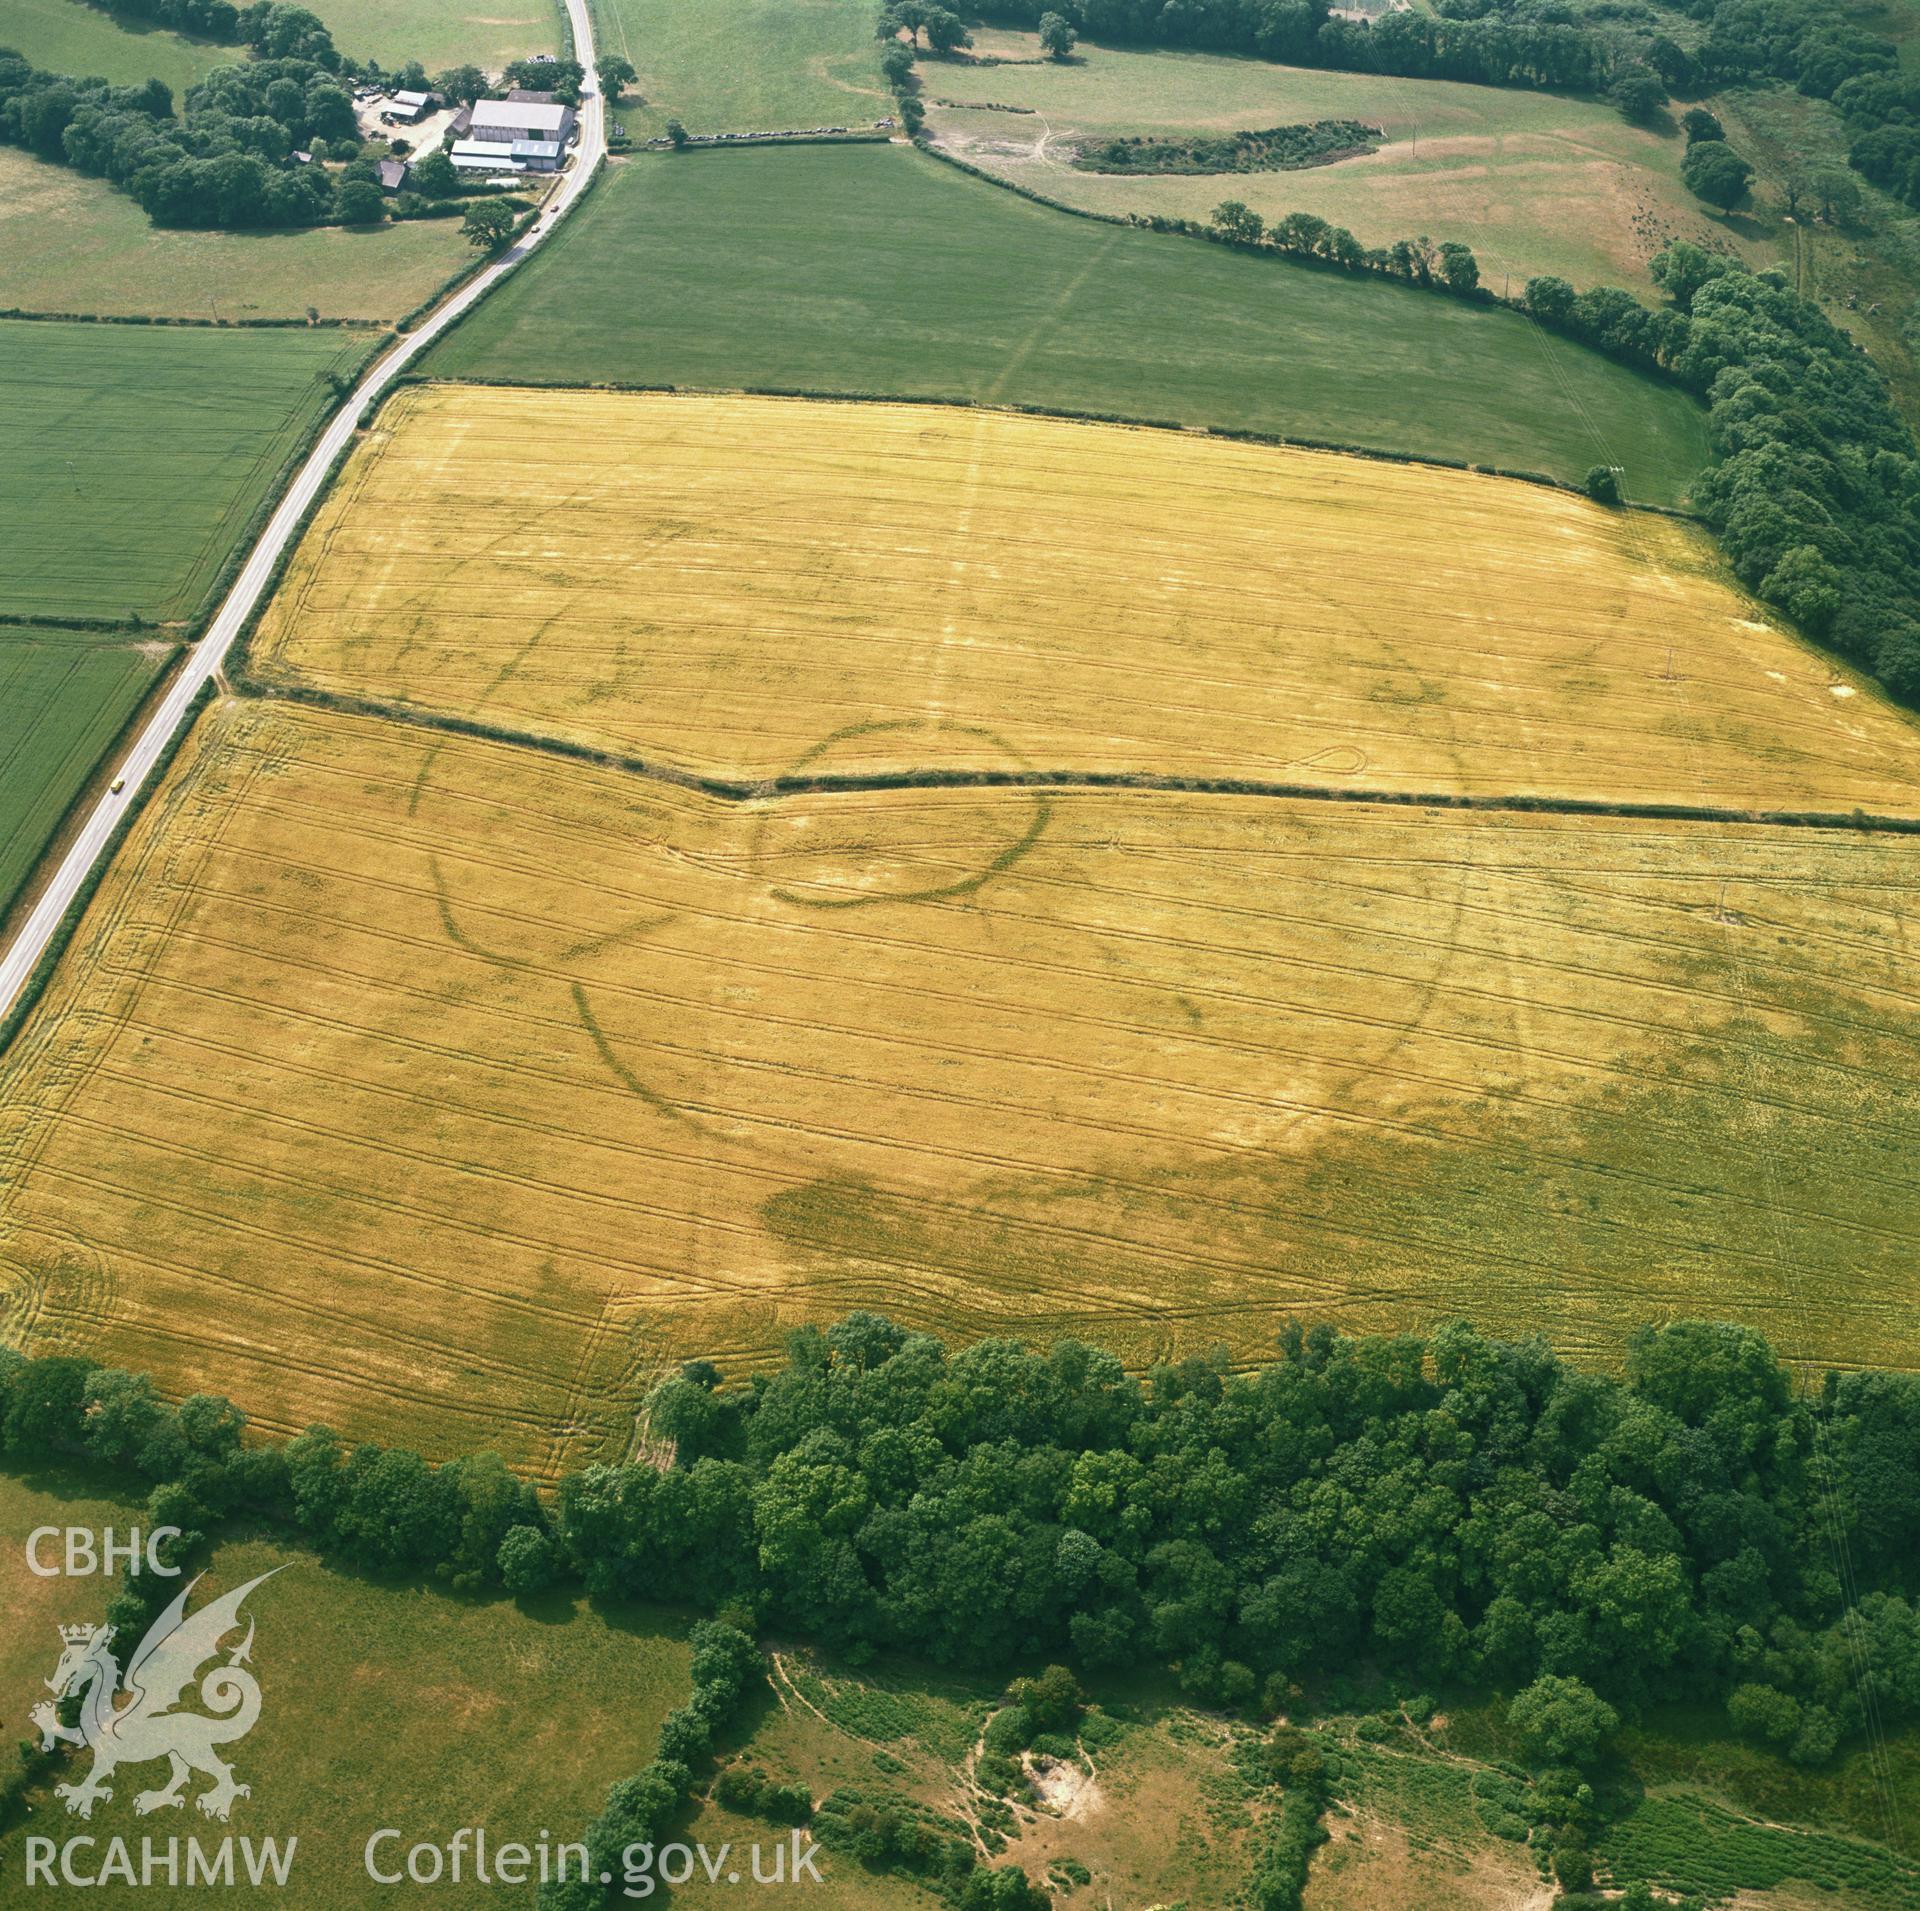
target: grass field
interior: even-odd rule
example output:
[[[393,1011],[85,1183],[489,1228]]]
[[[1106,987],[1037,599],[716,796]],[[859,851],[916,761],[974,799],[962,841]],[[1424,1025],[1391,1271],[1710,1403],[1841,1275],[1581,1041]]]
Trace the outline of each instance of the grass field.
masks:
[[[1920,811],[1920,735],[1903,715],[1845,683],[1723,581],[1711,542],[1692,527],[1501,479],[1152,431],[948,408],[433,387],[394,400],[317,519],[253,646],[262,676],[544,734],[736,780],[794,769],[1042,766],[1458,793],[1543,793],[1756,807]],[[1162,522],[1142,517],[1144,499],[1182,501]]]
[[[1908,928],[1920,880],[1906,842],[1845,834],[1103,792],[889,792],[725,805],[634,775],[363,718],[243,701],[205,718],[142,820],[0,1080],[0,1331],[18,1345],[75,1347],[157,1373],[170,1389],[217,1384],[278,1431],[318,1418],[448,1451],[489,1439],[535,1473],[627,1448],[648,1380],[676,1358],[765,1359],[791,1323],[867,1304],[949,1334],[1082,1332],[1138,1360],[1220,1342],[1255,1359],[1290,1312],[1372,1329],[1471,1313],[1493,1332],[1544,1330],[1571,1352],[1606,1360],[1638,1321],[1693,1312],[1754,1322],[1796,1361],[1920,1365],[1910,1263],[1920,1216]]]
[[[1094,1679],[1089,1694],[1098,1710],[1078,1760],[1054,1768],[1059,1790],[1051,1800],[1021,1784],[1003,1801],[981,1791],[969,1778],[969,1757],[1004,1696],[1000,1681],[888,1660],[855,1669],[812,1650],[785,1648],[772,1653],[773,1687],[733,1757],[781,1782],[799,1782],[828,1807],[815,1824],[855,1799],[894,1809],[964,1839],[985,1828],[1008,1839],[993,1862],[1017,1864],[1037,1881],[1053,1875],[1056,1902],[1066,1911],[1100,1911],[1107,1906],[1213,1907],[1238,1903],[1252,1866],[1254,1826],[1265,1804],[1235,1765],[1234,1751],[1254,1735],[1252,1727],[1199,1712],[1148,1681]],[[871,1873],[849,1854],[829,1847],[823,1888],[805,1895],[821,1911],[931,1911],[941,1900],[902,1876]],[[769,1839],[768,1824],[708,1803],[685,1834],[710,1846]],[[739,1894],[696,1879],[673,1902],[700,1911],[738,1900]],[[1073,1860],[1090,1876],[1078,1887],[1053,1869]]]
[[[4,916],[72,800],[172,653],[170,645],[129,643],[0,625],[0,920]]]
[[[1602,1875],[1616,1888],[1638,1878],[1760,1911],[1801,1911],[1836,1902],[1861,1911],[1913,1911],[1920,1903],[1920,1863],[1885,1842],[1896,1807],[1887,1780],[1909,1804],[1917,1772],[1913,1731],[1893,1731],[1875,1756],[1859,1747],[1827,1770],[1809,1771],[1732,1739],[1719,1707],[1687,1716],[1662,1707],[1622,1733],[1611,1789],[1628,1803],[1598,1839]],[[1524,1842],[1532,1807],[1500,1702],[1463,1692],[1425,1730],[1402,1718],[1398,1729],[1362,1738],[1350,1720],[1328,1720],[1344,1766],[1331,1844],[1315,1859],[1304,1911],[1535,1911],[1544,1901],[1533,1855]],[[1772,1768],[1757,1797],[1734,1795],[1762,1768]],[[1911,1825],[1902,1823],[1896,1836],[1911,1843]]]
[[[1227,55],[1082,45],[1075,63],[1042,62],[1032,35],[977,33],[978,49],[1024,62],[997,66],[926,59],[919,68],[925,99],[1025,107],[1023,114],[930,106],[931,127],[941,142],[976,164],[1067,203],[1105,212],[1151,212],[1205,220],[1222,198],[1239,198],[1270,219],[1300,209],[1349,227],[1368,246],[1418,234],[1470,244],[1495,291],[1509,273],[1516,292],[1527,276],[1555,272],[1582,287],[1613,283],[1654,295],[1646,264],[1667,240],[1682,237],[1768,265],[1782,256],[1775,232],[1709,218],[1678,177],[1684,141],[1670,115],[1656,130],[1627,124],[1606,102],[1518,89],[1291,68]],[[1133,133],[1219,132],[1322,119],[1354,119],[1383,128],[1387,141],[1371,155],[1311,169],[1239,175],[1136,178],[1081,172],[1067,162],[1075,147]]]
[[[451,6],[444,0],[318,0],[312,10],[325,22],[341,52],[356,59],[376,58],[390,70],[410,59],[419,59],[431,73],[455,64],[473,63],[495,74],[511,61],[532,53],[561,51],[563,11],[558,0],[455,0]]]
[[[687,1656],[680,1619],[648,1609],[604,1608],[549,1595],[524,1610],[507,1601],[476,1602],[413,1586],[380,1585],[326,1568],[313,1555],[262,1538],[221,1544],[192,1606],[256,1575],[283,1567],[246,1605],[257,1629],[252,1662],[263,1692],[260,1721],[231,1757],[252,1795],[236,1803],[230,1826],[212,1829],[193,1811],[142,1820],[133,1809],[134,1792],[161,1780],[162,1767],[123,1768],[114,1797],[82,1828],[43,1787],[28,1825],[39,1835],[125,1836],[138,1854],[141,1834],[298,1838],[291,1882],[275,1902],[323,1911],[391,1900],[367,1879],[361,1854],[368,1834],[384,1826],[406,1828],[399,1853],[417,1838],[444,1841],[460,1826],[486,1826],[491,1841],[574,1838],[599,1808],[607,1786],[653,1756],[661,1717],[687,1695]],[[0,1584],[10,1622],[0,1660],[19,1721],[60,1653],[56,1626],[99,1616],[111,1581],[33,1578],[24,1568],[24,1537],[38,1524],[132,1525],[139,1511],[0,1475]],[[526,1901],[525,1894],[440,1885],[434,1901],[462,1906]],[[140,1899],[162,1906],[203,1900],[205,1892],[151,1884]],[[24,1828],[0,1843],[0,1865],[16,1876]]]
[[[609,381],[729,388],[750,385],[881,395],[956,396],[1241,428],[1580,477],[1596,460],[1624,465],[1631,496],[1673,502],[1706,459],[1702,413],[1680,394],[1535,330],[1524,319],[1373,281],[1364,282],[1081,219],[1034,205],[902,147],[871,146],[642,157],[617,168],[525,273],[517,273],[427,359],[440,376],[573,385]]]
[[[8,1617],[0,1632],[0,1691],[6,1695],[10,1738],[25,1737],[27,1709],[58,1656],[57,1628],[63,1624],[99,1621],[116,1586],[111,1579],[77,1580],[33,1574],[26,1564],[26,1540],[33,1529],[46,1524],[83,1526],[98,1531],[109,1525],[125,1528],[138,1506],[110,1496],[95,1479],[82,1486],[68,1480],[29,1482],[13,1474],[0,1474],[0,1608]]]
[[[100,76],[117,85],[135,85],[153,76],[172,88],[177,108],[187,88],[212,67],[246,57],[243,49],[187,38],[168,31],[120,19],[79,0],[0,0],[0,47],[10,47],[41,68],[78,77]]]
[[[393,320],[410,311],[473,256],[454,221],[412,221],[368,229],[333,227],[274,234],[193,231],[152,226],[135,201],[106,183],[8,148],[0,149],[0,309],[36,312],[128,314],[237,319],[304,317],[311,306],[328,318]]]
[[[595,0],[596,30],[604,48],[630,58],[640,74],[616,115],[637,138],[661,133],[675,116],[692,132],[791,130],[827,125],[861,126],[893,111],[891,98],[879,78],[872,8],[865,0],[702,0],[696,5],[662,7],[649,0]]]
[[[367,334],[335,330],[229,330],[0,321],[0,432],[11,450],[0,476],[0,546],[9,556],[0,585],[0,614],[187,619],[200,608],[241,532],[314,422],[334,400],[325,375],[351,372],[370,348]]]

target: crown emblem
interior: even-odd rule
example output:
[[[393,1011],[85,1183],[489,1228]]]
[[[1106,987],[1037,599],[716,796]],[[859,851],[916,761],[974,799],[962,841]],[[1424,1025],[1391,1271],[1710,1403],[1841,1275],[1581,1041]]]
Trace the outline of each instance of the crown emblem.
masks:
[[[98,1631],[102,1644],[111,1640],[114,1631],[112,1627],[98,1628],[87,1624],[61,1625],[58,1630],[64,1642],[71,1643],[83,1643],[92,1639]]]

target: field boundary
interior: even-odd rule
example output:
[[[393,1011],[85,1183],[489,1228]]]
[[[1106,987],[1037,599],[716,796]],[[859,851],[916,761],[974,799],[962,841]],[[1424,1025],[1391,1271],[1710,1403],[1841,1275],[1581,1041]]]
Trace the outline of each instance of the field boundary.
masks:
[[[176,757],[216,692],[211,679],[196,693],[183,718],[155,759],[152,774],[136,787],[97,860],[73,896],[34,967],[5,1015],[0,1017],[0,1057],[5,1054],[42,997],[94,897],[129,834],[161,786]],[[171,679],[179,665],[179,660],[160,678],[162,684]],[[31,872],[37,876],[48,860],[44,855]],[[71,821],[71,811],[62,826]]]
[[[1266,779],[1185,776],[1145,771],[1074,771],[1037,769],[921,770],[792,774],[752,779],[715,777],[557,737],[378,699],[357,698],[304,685],[265,682],[246,672],[232,680],[240,695],[322,709],[350,716],[523,748],[676,787],[735,804],[793,795],[860,793],[933,789],[1109,790],[1336,803],[1367,807],[1429,808],[1498,813],[1534,813],[1920,836],[1920,819],[1855,809],[1850,812],[1779,810],[1514,793],[1498,795],[1327,786]]]
[[[685,145],[676,148],[666,136],[653,136],[634,149],[637,153],[680,156],[692,153],[797,145],[894,144],[894,134],[877,128],[824,130],[756,131],[733,133],[688,133]]]
[[[335,317],[314,320],[303,317],[279,318],[219,319],[153,314],[105,314],[94,312],[67,312],[6,308],[0,310],[0,319],[12,321],[135,326],[214,330],[348,330],[383,331],[393,329],[390,320]]]
[[[95,760],[93,768],[62,809],[39,853],[9,892],[0,893],[0,942],[4,941],[22,911],[38,893],[41,875],[58,853],[83,806],[97,796],[100,783],[127,742],[150,717],[159,700],[164,697],[188,650],[186,643],[170,640],[167,660]],[[0,1029],[0,1050],[5,1046],[4,1029]],[[103,650],[117,647],[104,643]]]
[[[183,619],[190,644],[204,639],[232,587],[280,505],[293,478],[300,471],[350,395],[387,348],[373,342],[351,365],[335,375],[347,381],[344,390],[337,388],[332,403],[322,403],[310,425],[290,447],[256,505],[231,542],[227,556],[188,618]],[[389,328],[381,327],[390,344],[393,335]]]

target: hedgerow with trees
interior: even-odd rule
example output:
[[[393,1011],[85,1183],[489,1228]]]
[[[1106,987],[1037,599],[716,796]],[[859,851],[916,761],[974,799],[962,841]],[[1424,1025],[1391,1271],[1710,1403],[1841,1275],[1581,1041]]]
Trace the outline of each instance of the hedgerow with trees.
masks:
[[[1386,1667],[1519,1689],[1546,1675],[1579,1681],[1620,1709],[1672,1697],[1729,1703],[1731,1722],[1818,1764],[1876,1708],[1885,1720],[1919,1712],[1920,1379],[1888,1373],[1829,1374],[1816,1397],[1798,1395],[1766,1341],[1748,1329],[1686,1323],[1636,1335],[1620,1377],[1573,1370],[1539,1342],[1501,1343],[1458,1324],[1424,1339],[1288,1330],[1275,1363],[1241,1376],[1204,1357],[1130,1377],[1111,1354],[1068,1340],[1044,1352],[991,1340],[955,1352],[869,1313],[793,1336],[783,1368],[736,1385],[698,1361],[654,1392],[649,1425],[675,1447],[672,1466],[595,1465],[561,1479],[550,1505],[487,1451],[442,1464],[313,1428],[283,1445],[245,1445],[242,1415],[215,1396],[165,1406],[146,1379],[66,1356],[0,1353],[0,1444],[12,1465],[77,1455],[153,1483],[152,1519],[196,1535],[240,1511],[285,1521],[322,1550],[369,1570],[526,1593],[561,1580],[604,1594],[736,1609],[859,1655],[883,1647],[972,1667],[1062,1658],[1089,1669],[1164,1665],[1203,1703],[1277,1711],[1315,1674],[1369,1658]],[[1848,1639],[1871,1641],[1869,1685],[1852,1679]]]
[[[1531,279],[1518,303],[1536,321],[1630,365],[1678,383],[1706,401],[1713,462],[1694,482],[1690,499],[1718,536],[1743,584],[1908,703],[1920,703],[1920,450],[1871,360],[1814,302],[1796,294],[1779,268],[1759,272],[1681,240],[1653,259],[1651,273],[1671,303],[1656,310],[1621,288],[1576,289],[1555,275]],[[1236,246],[1271,249],[1326,268],[1370,272],[1467,299],[1489,299],[1470,248],[1420,237],[1373,249],[1316,215],[1294,212],[1269,224],[1241,201],[1216,206],[1209,229],[1180,219],[1146,219],[1155,227],[1200,232]],[[1597,466],[1587,488],[1605,503],[1620,499],[1615,475]]]
[[[1195,174],[1303,169],[1375,151],[1383,134],[1379,127],[1352,120],[1329,120],[1213,135],[1116,137],[1078,149],[1071,163],[1080,170],[1127,174]]]

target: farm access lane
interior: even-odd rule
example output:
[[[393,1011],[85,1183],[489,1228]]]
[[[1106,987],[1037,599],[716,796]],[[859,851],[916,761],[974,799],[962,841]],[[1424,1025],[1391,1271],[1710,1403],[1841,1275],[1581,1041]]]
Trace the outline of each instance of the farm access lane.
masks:
[[[586,189],[605,156],[605,113],[594,70],[596,51],[588,0],[565,0],[577,57],[584,69],[576,159],[524,237],[453,293],[373,365],[338,409],[273,513],[204,636],[191,648],[176,678],[124,757],[0,960],[0,1017],[4,1017],[32,977],[94,869],[105,860],[115,830],[150,777],[202,687],[212,680],[269,586],[275,567],[353,435],[362,413],[420,353],[481,299],[552,233]]]

